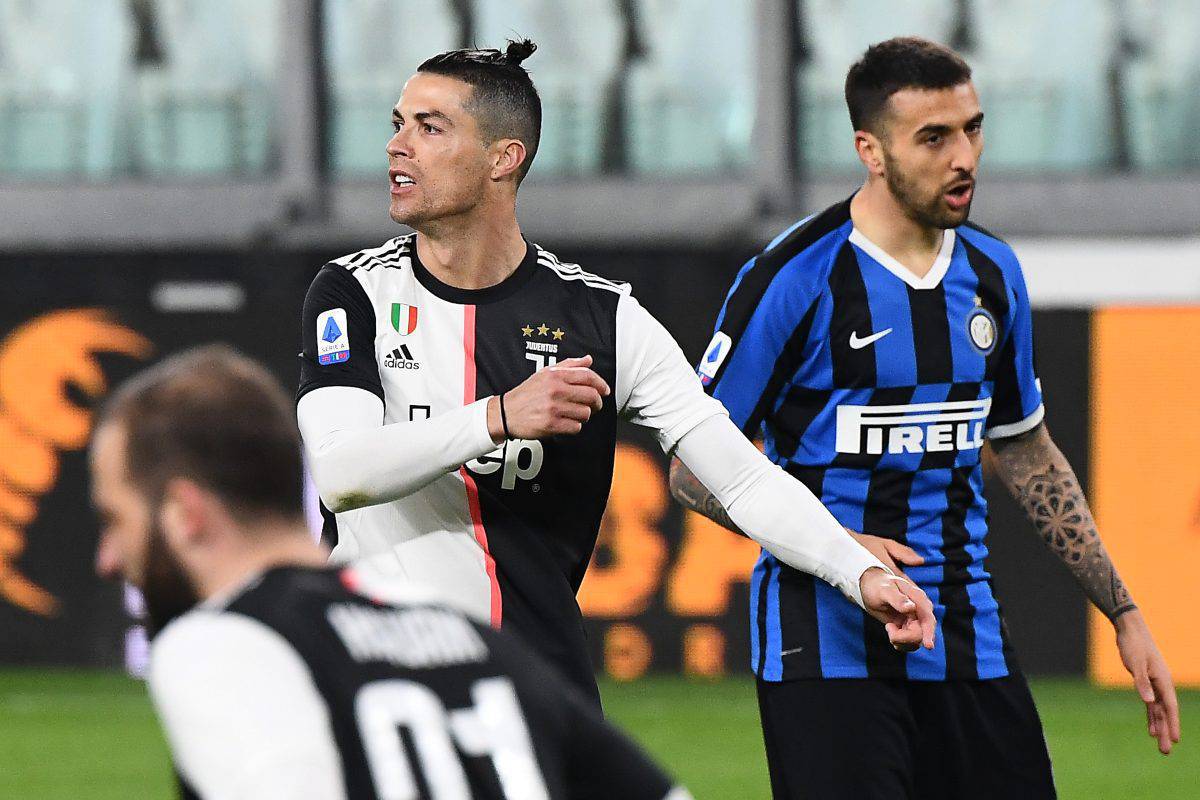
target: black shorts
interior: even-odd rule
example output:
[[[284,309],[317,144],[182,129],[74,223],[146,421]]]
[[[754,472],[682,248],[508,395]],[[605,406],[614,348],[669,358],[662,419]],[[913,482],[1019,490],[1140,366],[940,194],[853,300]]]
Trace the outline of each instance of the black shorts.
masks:
[[[879,679],[810,679],[781,682],[758,681],[758,696],[774,800],[902,800],[1048,800],[1056,797],[1050,761],[1038,714],[1023,676],[1016,674],[993,680],[932,682]]]

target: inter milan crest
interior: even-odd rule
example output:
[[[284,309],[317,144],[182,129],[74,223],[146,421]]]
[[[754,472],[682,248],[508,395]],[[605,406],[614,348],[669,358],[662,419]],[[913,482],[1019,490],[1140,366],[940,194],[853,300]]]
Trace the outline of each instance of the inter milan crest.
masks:
[[[974,346],[985,355],[991,352],[995,345],[997,334],[997,327],[994,319],[988,311],[981,306],[974,309],[968,317],[967,326],[969,336]]]
[[[417,325],[418,315],[418,307],[401,303],[393,303],[391,306],[391,323],[394,329],[401,335],[409,335],[414,331]]]

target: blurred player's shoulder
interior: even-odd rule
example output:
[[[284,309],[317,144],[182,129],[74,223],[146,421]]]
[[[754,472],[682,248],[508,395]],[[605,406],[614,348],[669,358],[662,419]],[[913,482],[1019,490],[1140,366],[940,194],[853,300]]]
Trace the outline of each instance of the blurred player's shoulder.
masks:
[[[329,261],[326,266],[338,266],[352,273],[360,271],[367,272],[377,269],[401,269],[407,266],[406,261],[411,258],[411,251],[415,234],[409,234],[392,238],[380,246],[360,250]]]
[[[555,254],[536,244],[530,244],[535,249],[538,264],[550,273],[565,282],[574,282],[586,288],[620,294],[629,294],[631,288],[629,284],[624,282],[614,281],[584,270],[580,265],[561,261]]]

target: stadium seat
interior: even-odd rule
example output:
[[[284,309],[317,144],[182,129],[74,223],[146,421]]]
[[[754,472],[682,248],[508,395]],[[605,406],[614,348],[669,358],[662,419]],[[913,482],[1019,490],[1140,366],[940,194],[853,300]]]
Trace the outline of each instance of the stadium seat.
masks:
[[[633,171],[643,173],[731,172],[744,168],[751,160],[751,133],[755,111],[755,13],[752,5],[715,2],[686,4],[670,0],[641,0],[635,4],[646,52],[632,70],[627,93],[628,133]]]
[[[279,49],[280,8],[277,0],[153,0],[154,22],[163,57],[161,65],[142,68],[139,83],[139,168],[150,174],[187,174],[196,175],[255,174],[263,172],[267,166],[274,106],[273,84]]]
[[[51,3],[33,3],[20,0],[0,0],[0,172],[25,177],[109,178],[126,163],[123,99],[128,88],[132,33],[124,0],[61,0]]]
[[[504,48],[506,40],[528,37],[538,43],[538,50],[526,63],[543,102],[543,129],[539,149],[531,174],[534,178],[593,173],[600,170],[604,101],[619,60],[624,36],[615,3],[596,3],[592,0],[477,0],[473,5],[475,13],[475,37],[477,46]]]
[[[884,0],[802,0],[800,10],[808,59],[801,66],[798,82],[799,102],[799,143],[801,164],[807,170],[817,174],[858,170],[860,164],[853,147],[853,137],[844,97],[844,85],[847,70],[871,44],[901,35],[917,35],[948,44],[954,22],[953,3],[946,0],[911,0],[902,4]]]
[[[1135,51],[1124,75],[1125,131],[1134,167],[1150,171],[1200,168],[1200,141],[1194,133],[1200,125],[1200,33],[1200,14],[1194,0],[1159,0],[1153,3],[1146,2],[1130,4],[1129,32]]]
[[[975,48],[967,53],[986,114],[984,165],[1016,172],[1043,171],[1092,171],[1109,167],[1114,159],[1113,115],[1106,73],[1117,44],[1113,4],[1078,0],[1048,4],[1040,0],[970,0]]]
[[[325,4],[326,56],[331,89],[331,103],[329,128],[331,163],[334,171],[344,175],[378,174],[387,164],[385,146],[391,135],[390,112],[400,95],[404,83],[422,61],[432,55],[458,46],[458,27],[446,0],[408,0],[400,4],[392,0],[334,0]]]

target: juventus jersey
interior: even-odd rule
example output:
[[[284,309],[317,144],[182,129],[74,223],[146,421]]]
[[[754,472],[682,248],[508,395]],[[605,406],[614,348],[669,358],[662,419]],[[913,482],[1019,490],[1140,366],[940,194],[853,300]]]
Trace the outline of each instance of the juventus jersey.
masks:
[[[353,571],[282,566],[265,572],[231,597],[202,605],[174,621],[153,641],[149,684],[174,754],[185,798],[255,797],[259,800],[430,798],[485,800],[609,797],[663,800],[671,790],[670,780],[629,741],[601,719],[580,693],[506,635],[411,592],[393,604],[363,596]],[[682,788],[669,797],[689,798]]]
[[[751,583],[752,667],[765,680],[818,677],[875,677],[937,680],[994,678],[1008,674],[1013,659],[985,563],[987,518],[980,459],[984,439],[1016,435],[1036,427],[1044,413],[1035,371],[1029,301],[1018,261],[1007,244],[971,224],[945,232],[941,251],[928,275],[919,279],[853,228],[849,199],[792,227],[741,269],[718,317],[715,335],[698,369],[708,391],[723,402],[746,436],[763,435],[767,456],[806,484],[847,528],[907,543],[926,560],[905,570],[932,599],[940,630],[935,650],[902,654],[890,647],[884,629],[826,584],[791,569],[764,551],[755,567]]]
[[[629,287],[592,275],[531,243],[520,266],[505,281],[485,289],[465,290],[442,283],[420,264],[412,234],[334,261],[318,272],[304,303],[300,396],[326,386],[356,387],[374,393],[385,403],[384,423],[420,421],[512,389],[541,368],[567,358],[591,355],[594,369],[614,390],[577,435],[513,441],[394,501],[327,516],[326,534],[335,543],[334,559],[373,573],[434,583],[498,626],[515,630],[596,698],[595,684],[575,595],[591,557],[610,488],[618,415],[655,429],[665,450],[697,424],[725,410],[706,395],[673,339],[630,295]]]

